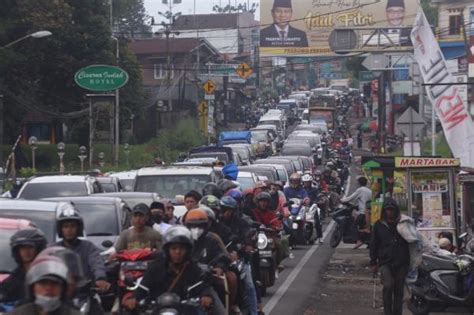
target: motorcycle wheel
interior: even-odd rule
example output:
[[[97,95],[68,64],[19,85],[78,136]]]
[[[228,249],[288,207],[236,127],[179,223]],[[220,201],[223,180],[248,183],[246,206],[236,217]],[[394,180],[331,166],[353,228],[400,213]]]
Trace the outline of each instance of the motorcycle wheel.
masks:
[[[262,285],[266,288],[271,287],[274,285],[275,279],[275,272],[270,269],[266,268],[265,269],[261,269],[261,273]]]
[[[331,236],[330,242],[330,246],[333,248],[335,248],[339,245],[341,241],[343,236],[343,232],[342,229],[339,224],[338,224],[335,229]]]
[[[407,304],[408,308],[411,312],[414,315],[429,315],[430,311],[429,305],[427,301],[422,297],[420,297],[416,295],[412,295],[410,299]]]

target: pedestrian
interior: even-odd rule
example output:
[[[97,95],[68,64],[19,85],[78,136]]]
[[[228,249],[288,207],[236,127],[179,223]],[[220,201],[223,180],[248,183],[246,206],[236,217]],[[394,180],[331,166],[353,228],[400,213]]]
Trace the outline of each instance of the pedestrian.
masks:
[[[363,142],[363,134],[361,129],[359,129],[357,133],[357,145],[358,149],[362,148]]]
[[[380,268],[381,280],[383,287],[383,302],[385,315],[402,315],[405,278],[406,278],[410,261],[410,255],[407,241],[401,236],[397,230],[397,225],[400,220],[401,216],[399,208],[394,199],[387,197],[384,202],[382,209],[381,218],[374,225],[370,247],[370,263],[375,274]]]

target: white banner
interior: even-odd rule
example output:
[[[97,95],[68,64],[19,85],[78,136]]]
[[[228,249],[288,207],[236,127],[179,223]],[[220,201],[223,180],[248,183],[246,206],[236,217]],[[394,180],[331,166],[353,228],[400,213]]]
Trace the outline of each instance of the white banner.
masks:
[[[461,159],[461,166],[468,167],[474,167],[474,126],[470,115],[467,110],[467,105],[460,94],[461,87],[456,85],[448,85],[455,82],[455,81],[447,66],[446,62],[436,39],[422,9],[419,9],[411,35],[414,51],[415,58],[419,65],[421,73],[426,84],[433,84],[426,86],[428,96],[437,114],[441,121],[445,136],[452,152],[455,157]]]

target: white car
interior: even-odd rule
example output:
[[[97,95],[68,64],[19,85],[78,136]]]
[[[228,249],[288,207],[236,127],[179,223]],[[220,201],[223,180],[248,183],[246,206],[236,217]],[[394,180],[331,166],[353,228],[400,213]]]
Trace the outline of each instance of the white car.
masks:
[[[126,171],[122,172],[112,173],[109,176],[118,178],[119,179],[122,186],[123,191],[133,191],[133,186],[137,172],[137,170],[132,170],[130,171]]]

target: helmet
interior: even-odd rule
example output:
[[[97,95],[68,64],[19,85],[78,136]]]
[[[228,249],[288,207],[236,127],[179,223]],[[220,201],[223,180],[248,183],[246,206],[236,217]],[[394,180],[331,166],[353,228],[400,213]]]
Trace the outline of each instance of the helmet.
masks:
[[[37,254],[39,254],[42,250],[46,248],[47,242],[44,233],[40,229],[34,228],[29,228],[20,230],[11,236],[10,241],[11,252],[13,257],[19,265],[21,262],[18,252],[19,246],[31,246],[35,248]]]
[[[25,282],[28,287],[39,281],[49,279],[53,280],[60,281],[66,286],[68,282],[68,269],[65,263],[59,258],[54,256],[46,255],[39,255],[33,262],[30,267],[26,275],[26,280]]]
[[[233,197],[229,196],[225,196],[221,198],[220,202],[221,208],[225,208],[235,210],[239,209],[238,208],[238,204],[236,200]]]
[[[225,193],[231,189],[237,188],[239,186],[232,181],[227,179],[223,179],[218,182],[217,186],[223,194],[224,193]]]
[[[250,196],[254,194],[254,188],[250,187],[251,188],[246,188],[243,193],[244,197]]]
[[[168,253],[168,249],[171,244],[182,244],[188,247],[189,251],[188,252],[189,256],[192,246],[192,239],[190,230],[186,227],[181,225],[177,225],[171,227],[165,232],[163,237],[164,241],[163,246],[165,253]]]
[[[79,212],[73,207],[71,206],[66,208],[62,209],[56,220],[57,226],[57,232],[59,236],[59,237],[63,238],[62,231],[62,224],[67,221],[73,221],[77,223],[78,225],[78,233],[77,237],[84,236],[84,226],[83,219]]]
[[[238,189],[231,189],[225,193],[225,196],[229,196],[236,200],[238,202],[242,198],[242,194],[240,190]]]
[[[220,208],[220,202],[218,198],[216,196],[212,195],[206,195],[200,200],[199,205],[200,206],[204,205],[214,210],[219,210]]]
[[[203,210],[199,208],[188,211],[185,216],[185,224],[188,225],[188,224],[195,225],[207,224],[209,220],[207,213]]]
[[[44,256],[52,256],[60,258],[66,265],[68,269],[70,276],[76,281],[75,285],[78,287],[82,287],[86,284],[86,280],[81,258],[78,254],[71,250],[61,246],[53,246],[44,250],[40,253],[39,257]]]
[[[219,198],[222,194],[221,192],[215,183],[210,182],[206,184],[205,184],[202,190],[202,195],[204,196],[209,195],[213,195]]]
[[[322,176],[322,172],[320,170],[316,170],[314,173],[314,175],[315,177],[320,176]]]
[[[311,182],[313,181],[313,177],[309,174],[306,174],[302,176],[302,181],[305,182]]]
[[[326,164],[326,168],[334,169],[333,168],[335,167],[334,163],[330,161],[331,162],[327,162]]]
[[[216,213],[209,207],[204,205],[200,205],[199,208],[200,209],[206,212],[207,215],[210,220],[215,221],[216,221]]]
[[[271,195],[268,193],[266,192],[263,192],[259,193],[255,198],[257,203],[258,202],[262,200],[265,200],[270,201],[271,199]]]

